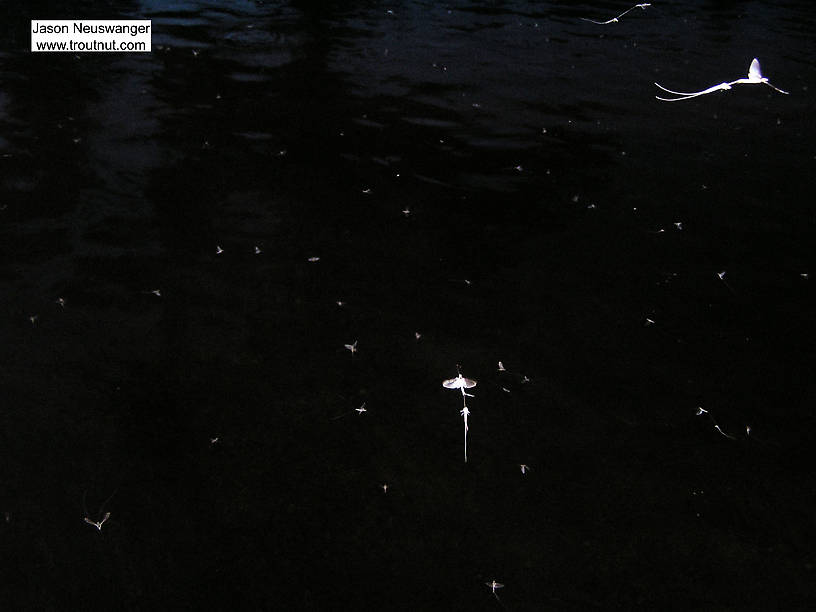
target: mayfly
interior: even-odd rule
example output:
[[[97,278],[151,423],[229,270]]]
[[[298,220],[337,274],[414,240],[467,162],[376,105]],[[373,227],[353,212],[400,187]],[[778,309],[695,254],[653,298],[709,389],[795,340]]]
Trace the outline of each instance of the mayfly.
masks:
[[[462,376],[460,367],[457,364],[458,374],[456,378],[448,379],[443,381],[443,387],[450,389],[460,389],[463,396],[463,409],[459,412],[463,416],[464,424],[464,459],[467,463],[467,441],[468,425],[467,420],[470,412],[466,404],[466,397],[475,397],[464,390],[476,387],[477,381]]]
[[[84,521],[89,524],[95,526],[101,532],[102,525],[108,520],[110,516],[110,512],[106,512],[101,521],[97,522],[92,520],[87,517],[84,517]]]
[[[652,5],[649,3],[641,3],[633,6],[617,16],[613,18],[603,22],[585,18],[580,19],[591,22],[598,25],[605,25],[619,22],[620,18],[637,8],[644,9]]]
[[[759,60],[755,57],[750,64],[747,78],[742,78],[729,82],[724,82],[701,91],[695,92],[680,92],[668,89],[656,82],[655,85],[661,89],[678,97],[670,98],[655,96],[657,100],[666,101],[676,101],[683,100],[715,92],[715,91],[731,89],[734,84],[765,84],[782,94],[789,94],[789,92],[780,89],[771,84],[768,79],[762,75]]]
[[[103,516],[102,513],[105,507],[117,492],[118,487],[102,504],[99,510],[99,515],[102,515],[101,520],[95,521],[89,518],[85,502],[87,491],[83,492],[83,508],[85,511],[84,522],[95,527],[100,531],[101,531],[103,525],[110,517],[111,512],[105,512]]]
[[[460,372],[457,377],[443,381],[443,386],[448,389],[461,389],[463,396],[473,397],[473,395],[465,392],[465,389],[469,389],[475,387],[477,382],[474,380],[463,377]]]
[[[500,605],[506,610],[507,608],[500,599],[496,591],[499,589],[504,587],[504,584],[499,583],[494,579],[489,582],[485,582],[486,586],[490,587],[492,594]]]

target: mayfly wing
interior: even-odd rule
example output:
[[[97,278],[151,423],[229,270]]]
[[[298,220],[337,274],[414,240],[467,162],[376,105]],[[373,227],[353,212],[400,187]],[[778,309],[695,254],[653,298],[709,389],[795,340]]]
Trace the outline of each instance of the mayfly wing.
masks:
[[[444,387],[449,389],[466,388],[471,388],[476,386],[477,382],[474,380],[466,378],[460,374],[455,378],[446,380],[442,383]]]
[[[461,375],[455,378],[446,380],[442,383],[444,388],[453,389],[460,388],[461,384],[460,383]]]
[[[761,72],[760,64],[758,59],[754,58],[751,63],[748,74],[748,78],[752,80],[760,80],[763,78]]]

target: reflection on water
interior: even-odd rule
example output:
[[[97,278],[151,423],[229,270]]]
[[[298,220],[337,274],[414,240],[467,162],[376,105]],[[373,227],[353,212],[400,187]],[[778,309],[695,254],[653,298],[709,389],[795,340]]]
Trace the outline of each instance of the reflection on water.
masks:
[[[508,609],[654,607],[670,598],[694,608],[785,601],[809,584],[801,542],[812,534],[797,487],[802,441],[808,428],[813,329],[810,274],[813,46],[806,3],[657,3],[606,27],[579,19],[620,13],[620,3],[451,2],[154,2],[13,5],[7,9],[0,52],[0,387],[4,392],[5,505],[19,608],[71,608],[78,601],[162,609],[172,600],[247,608],[290,607],[330,610],[338,599],[369,609],[464,609],[497,604],[482,585],[496,577]],[[27,51],[30,18],[144,18],[153,20],[153,53],[143,55],[39,55]],[[692,90],[741,74],[754,55],[788,96],[750,85],[676,105],[656,102],[654,81]],[[439,390],[459,362],[479,383],[470,416],[468,466],[460,464],[460,418]],[[98,506],[112,493],[109,521],[98,531],[82,523],[82,499]],[[725,439],[694,413],[701,404],[736,441]],[[45,586],[29,580],[45,566],[51,578]],[[337,419],[365,402],[368,411]]]

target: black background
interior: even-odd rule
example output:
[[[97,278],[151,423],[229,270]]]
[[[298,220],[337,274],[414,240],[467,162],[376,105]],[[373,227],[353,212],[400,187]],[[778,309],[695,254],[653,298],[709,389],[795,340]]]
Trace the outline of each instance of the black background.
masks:
[[[622,13],[627,3],[434,2],[154,2],[3,2],[0,23],[0,585],[4,609],[590,610],[595,609],[805,610],[813,603],[814,484],[809,460],[813,426],[813,284],[814,174],[814,19],[810,2],[657,2],[604,27],[585,22]],[[150,54],[31,54],[30,19],[152,19]],[[745,76],[753,56],[786,96],[761,85],[746,85],[683,102],[659,103],[654,82],[688,92]],[[470,402],[469,463],[463,463],[460,397],[440,385],[457,367],[479,383]],[[101,531],[82,521],[111,512]],[[484,582],[504,582],[497,602]]]

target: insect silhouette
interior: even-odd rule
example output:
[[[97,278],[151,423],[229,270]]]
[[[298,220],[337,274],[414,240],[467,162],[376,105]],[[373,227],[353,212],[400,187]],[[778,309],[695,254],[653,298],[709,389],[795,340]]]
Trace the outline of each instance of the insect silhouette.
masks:
[[[101,516],[101,520],[95,521],[88,517],[88,514],[86,506],[86,498],[87,490],[83,494],[83,509],[85,513],[84,522],[95,527],[100,531],[101,531],[103,525],[110,517],[111,512],[105,512],[103,516],[102,512],[105,507],[117,492],[118,488],[102,503],[97,516]]]

